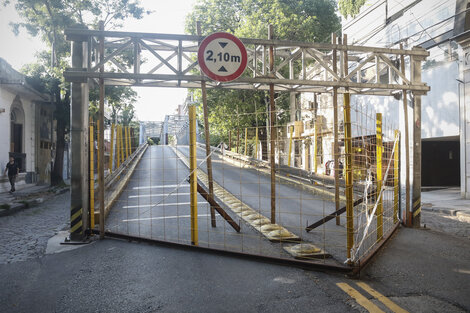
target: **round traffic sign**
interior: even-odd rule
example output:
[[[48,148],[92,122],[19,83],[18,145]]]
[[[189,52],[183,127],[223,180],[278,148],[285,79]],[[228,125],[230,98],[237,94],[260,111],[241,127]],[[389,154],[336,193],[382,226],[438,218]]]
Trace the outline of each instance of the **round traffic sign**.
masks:
[[[243,44],[238,38],[231,34],[223,32],[217,32],[219,33],[214,33],[205,38],[201,43],[198,50],[198,62],[201,69],[208,77],[216,81],[225,82],[234,80],[240,76],[245,70],[247,63],[247,53]]]

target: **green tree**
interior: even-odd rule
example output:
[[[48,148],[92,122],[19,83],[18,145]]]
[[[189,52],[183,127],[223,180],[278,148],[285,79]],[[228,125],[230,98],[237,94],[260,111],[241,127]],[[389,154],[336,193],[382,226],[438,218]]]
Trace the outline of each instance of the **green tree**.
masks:
[[[67,65],[69,56],[70,44],[65,40],[64,31],[67,27],[84,27],[97,28],[98,21],[104,21],[106,29],[119,28],[124,19],[131,18],[141,19],[145,14],[151,13],[143,8],[138,0],[16,0],[14,5],[18,13],[23,18],[24,22],[11,24],[13,32],[17,34],[23,29],[33,36],[39,36],[48,44],[49,49],[39,54],[37,64],[25,68],[25,73],[32,76],[31,80],[42,87],[44,92],[50,93],[52,100],[55,104],[55,117],[57,121],[57,132],[56,155],[50,183],[54,185],[62,182],[63,157],[65,144],[65,135],[69,126],[69,108],[70,102],[68,85],[64,82],[61,74]],[[3,5],[12,5],[11,0],[0,0]]]
[[[124,86],[105,86],[105,98],[107,106],[111,112],[111,123],[129,125],[135,114],[135,109],[134,105],[137,101],[137,92],[132,89],[132,88]],[[99,88],[90,89],[90,105],[89,112],[93,120],[97,120],[98,116],[99,100]]]
[[[338,2],[339,12],[346,18],[349,16],[354,17],[359,13],[361,8],[366,2],[366,0],[339,0]]]
[[[200,21],[203,35],[207,35],[214,32],[223,31],[231,33],[239,37],[254,38],[267,38],[267,31],[269,23],[273,25],[275,38],[280,39],[313,42],[318,42],[330,37],[330,33],[339,29],[340,25],[339,17],[335,13],[335,1],[331,0],[198,0],[192,11],[186,18],[186,33],[196,34],[196,21]],[[228,131],[232,129],[232,139],[238,127],[241,133],[247,127],[266,126],[266,110],[268,102],[267,93],[262,91],[209,89],[207,94],[209,114],[209,122],[211,129],[211,144],[216,144],[221,141],[228,142]],[[289,120],[289,96],[285,93],[276,93],[277,124],[283,124]],[[201,101],[200,91],[192,90],[193,97],[197,103]],[[266,144],[266,133],[264,131],[259,139]],[[263,153],[268,150],[263,146]]]

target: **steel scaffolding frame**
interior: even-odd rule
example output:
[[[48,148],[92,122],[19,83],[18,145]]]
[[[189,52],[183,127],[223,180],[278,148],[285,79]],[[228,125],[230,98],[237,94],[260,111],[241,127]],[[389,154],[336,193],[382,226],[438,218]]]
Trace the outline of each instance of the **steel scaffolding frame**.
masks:
[[[419,47],[408,50],[348,45],[346,35],[342,44],[335,43],[309,43],[271,39],[242,39],[248,54],[248,65],[244,75],[231,82],[215,82],[200,73],[196,56],[202,36],[104,31],[101,26],[101,30],[67,29],[65,33],[67,40],[72,41],[72,67],[64,72],[65,80],[72,83],[72,121],[71,125],[73,160],[76,164],[72,169],[72,184],[71,211],[74,216],[81,215],[82,219],[70,236],[81,239],[90,228],[87,221],[88,211],[88,191],[86,178],[82,174],[88,163],[86,142],[87,130],[83,125],[87,122],[88,84],[94,82],[100,86],[100,123],[103,118],[104,85],[194,88],[219,88],[269,91],[271,100],[270,114],[274,112],[274,92],[300,92],[331,93],[333,97],[333,107],[337,107],[337,95],[343,92],[345,109],[349,111],[349,94],[390,96],[410,92],[413,96],[413,136],[415,144],[409,147],[413,154],[413,210],[408,210],[408,198],[406,213],[418,217],[421,208],[420,191],[420,140],[421,98],[430,88],[421,81],[421,64],[430,53]],[[100,186],[100,236],[104,237],[104,188]],[[351,211],[353,206],[352,196],[348,196],[346,211]],[[275,177],[274,157],[271,157],[271,178]],[[100,169],[99,185],[103,187],[104,175]],[[346,168],[351,170],[351,162],[346,161]],[[351,141],[350,133],[344,141]],[[99,135],[102,145],[103,131]],[[348,252],[352,245],[348,240]],[[272,213],[276,206],[272,202]]]
[[[401,56],[409,57],[413,60],[421,60],[430,54],[426,50],[416,47],[410,50],[321,43],[309,43],[292,41],[242,38],[248,52],[248,65],[244,75],[232,82],[214,82],[199,73],[197,58],[193,57],[198,49],[198,43],[204,36],[148,33],[122,32],[75,29],[65,30],[67,40],[87,42],[87,66],[83,68],[68,68],[64,74],[66,80],[72,82],[84,82],[89,78],[97,79],[101,77],[106,85],[200,88],[202,80],[206,82],[208,88],[219,88],[261,90],[269,90],[269,84],[275,84],[275,91],[332,93],[332,87],[337,87],[340,93],[345,92],[346,87],[351,94],[390,95],[397,91],[409,91],[425,93],[430,89],[425,83],[412,79],[410,70],[407,75],[402,73],[396,60]],[[101,62],[97,57],[99,38],[104,38],[104,46],[105,56]],[[390,83],[391,79],[386,83],[381,82],[380,76],[385,74],[398,76],[401,80]],[[274,70],[269,70],[269,47],[274,47]],[[334,70],[334,51],[340,52],[339,73]],[[349,71],[343,69],[343,58],[347,59]],[[362,78],[364,71],[373,72],[367,79]],[[151,57],[143,62],[142,55],[145,51]],[[104,72],[100,73],[100,67],[104,67]]]

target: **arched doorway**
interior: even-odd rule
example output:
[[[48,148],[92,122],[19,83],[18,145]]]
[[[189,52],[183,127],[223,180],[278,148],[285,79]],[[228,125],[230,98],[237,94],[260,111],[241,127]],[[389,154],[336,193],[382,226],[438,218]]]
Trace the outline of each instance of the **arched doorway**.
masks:
[[[21,101],[18,95],[14,100],[11,107],[10,114],[10,150],[9,156],[13,156],[20,167],[20,171],[25,171],[24,165],[26,164],[25,159],[26,155],[24,153],[24,127],[25,117]]]

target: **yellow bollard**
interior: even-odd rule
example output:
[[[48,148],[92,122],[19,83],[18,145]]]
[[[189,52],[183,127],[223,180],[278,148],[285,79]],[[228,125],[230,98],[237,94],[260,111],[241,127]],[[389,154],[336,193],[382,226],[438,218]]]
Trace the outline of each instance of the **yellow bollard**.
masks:
[[[396,142],[394,154],[394,215],[393,220],[394,224],[398,223],[398,219],[399,199],[399,145],[399,137],[400,135],[399,130],[395,130],[395,136]]]
[[[288,160],[288,166],[291,166],[291,162],[292,146],[293,138],[294,126],[290,126],[290,136],[289,143]]]
[[[113,168],[113,158],[114,140],[114,123],[112,123],[111,128],[111,135],[110,150],[109,165],[109,169],[111,175]]]
[[[351,119],[350,94],[345,92],[344,97],[344,131],[345,153],[345,168],[346,166],[345,174],[346,186],[345,184],[346,208],[346,219],[347,241],[347,258],[351,260],[351,250],[354,244],[354,232],[353,189],[352,150],[351,127]]]
[[[127,151],[129,152],[127,152],[130,157],[131,153],[131,144],[130,131],[130,127],[128,126],[126,127],[127,131],[128,145]]]
[[[126,161],[129,157],[129,141],[128,130],[128,126],[124,126],[125,143],[125,147]]]
[[[383,137],[382,130],[382,114],[377,112],[376,117],[376,159],[377,165],[376,174],[377,194],[377,198],[378,202],[376,211],[377,221],[377,240],[381,240],[383,237],[383,196],[379,198],[383,183],[382,166]]]
[[[97,122],[97,155],[97,173],[101,172],[100,171],[101,162],[99,150],[100,144],[100,135],[99,137],[100,131],[100,123],[98,119]]]
[[[129,126],[129,154],[130,156],[133,152],[133,139],[132,141],[133,137],[133,128]]]
[[[94,215],[94,129],[92,119],[90,116],[89,134],[90,152],[89,159],[90,165],[89,163],[90,173],[89,181],[90,195],[90,228],[94,228],[95,224]]]
[[[189,106],[189,123],[190,131],[189,129],[190,137],[190,206],[191,222],[190,220],[191,228],[191,243],[194,245],[198,245],[198,223],[197,216],[198,212],[197,207],[197,167],[196,144],[196,106]]]
[[[120,150],[122,163],[124,163],[126,159],[124,157],[124,141],[123,126],[121,125],[119,126],[120,146]]]
[[[118,169],[119,168],[121,163],[120,150],[120,135],[119,130],[120,126],[118,125],[116,125],[116,160],[117,158],[116,169]]]

